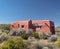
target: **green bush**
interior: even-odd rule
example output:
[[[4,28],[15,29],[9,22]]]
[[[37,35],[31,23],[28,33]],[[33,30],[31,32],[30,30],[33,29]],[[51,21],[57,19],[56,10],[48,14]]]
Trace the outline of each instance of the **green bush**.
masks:
[[[56,45],[60,47],[60,36],[55,43]]]
[[[0,43],[1,43],[9,39],[9,36],[5,33],[1,33],[0,36]]]
[[[38,33],[33,33],[33,37],[38,38],[39,40],[39,36]]]
[[[4,43],[5,44],[0,47],[2,49],[26,49],[26,47],[27,43],[24,42],[22,38],[16,38],[18,37],[11,39],[10,39]]]
[[[24,39],[28,39],[29,36],[25,33],[20,36]]]

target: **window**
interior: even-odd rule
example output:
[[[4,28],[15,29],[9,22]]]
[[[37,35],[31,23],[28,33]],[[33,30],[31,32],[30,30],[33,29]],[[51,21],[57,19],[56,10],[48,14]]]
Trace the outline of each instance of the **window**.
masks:
[[[21,25],[21,28],[24,28],[24,25]]]
[[[33,26],[36,28],[41,28],[43,26]]]

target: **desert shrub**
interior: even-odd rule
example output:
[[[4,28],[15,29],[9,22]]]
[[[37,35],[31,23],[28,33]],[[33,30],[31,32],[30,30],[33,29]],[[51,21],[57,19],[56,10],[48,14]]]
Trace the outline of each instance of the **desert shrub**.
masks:
[[[48,44],[46,47],[50,48],[48,49],[53,49],[53,44]]]
[[[48,44],[47,40],[40,40],[34,39],[30,39],[29,41],[29,45],[28,45],[30,49],[41,49]]]
[[[42,46],[38,45],[38,43],[33,43],[28,45],[28,49],[42,49]]]
[[[1,49],[2,49],[1,45],[0,48]]]
[[[13,40],[15,44],[15,49],[26,49],[27,42],[21,38],[14,38]]]
[[[50,49],[59,49],[59,48],[55,43],[51,43],[46,46]]]
[[[28,40],[27,40],[29,44],[36,43],[37,41],[38,40],[34,37],[30,37],[32,36],[28,37]]]
[[[52,33],[53,32],[48,32],[48,37],[51,37]]]
[[[46,40],[41,39],[43,40],[41,40],[32,38],[31,40],[31,38],[28,40],[29,44],[30,45],[28,45],[30,49],[41,49],[45,46],[48,45],[48,41]]]
[[[5,41],[9,39],[9,37],[6,33],[2,33],[1,35],[0,33],[0,42],[1,44],[4,40]]]
[[[16,30],[17,29],[13,30],[10,31],[10,35],[15,36],[20,36],[25,33],[26,33],[24,29]]]
[[[34,48],[35,49],[42,49],[43,47],[38,45],[37,43]]]
[[[48,41],[43,39],[38,41],[39,46],[45,47],[44,46],[48,45]]]
[[[36,40],[32,40],[31,42],[32,43],[28,45],[30,49],[41,49],[47,45],[48,45],[48,44],[47,40],[40,40],[34,39]]]
[[[16,36],[17,32],[16,30],[11,30],[9,34],[12,36]]]
[[[10,24],[7,24],[3,26],[2,29],[5,30],[10,30]]]
[[[42,49],[43,47],[38,45],[37,44],[35,49]]]
[[[33,36],[34,37],[36,38],[39,39],[39,37],[38,33],[35,33],[34,31]]]
[[[25,33],[20,36],[24,39],[28,39],[29,36]]]
[[[33,31],[34,30],[30,29],[26,32],[29,36],[32,36],[33,35]]]
[[[51,48],[45,47],[41,48],[44,49],[49,49]]]
[[[1,31],[7,34],[11,31],[8,30],[3,30]]]
[[[21,30],[17,31],[17,36],[21,36],[23,34],[27,32],[23,29],[19,29]]]
[[[2,49],[26,49],[26,45],[28,45],[22,40],[24,39],[18,38],[17,37],[6,41],[4,44],[3,46],[2,44]]]
[[[43,32],[41,32],[39,36],[41,40],[42,39],[47,39],[49,37]]]
[[[55,43],[56,45],[60,47],[60,36]]]
[[[53,42],[57,41],[58,36],[56,35],[52,35],[48,40],[49,42]]]

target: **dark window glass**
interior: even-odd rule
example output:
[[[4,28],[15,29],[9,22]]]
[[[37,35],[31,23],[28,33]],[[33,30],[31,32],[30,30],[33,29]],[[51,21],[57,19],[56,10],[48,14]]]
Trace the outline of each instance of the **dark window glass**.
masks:
[[[33,26],[36,28],[41,28],[43,26]]]
[[[24,25],[21,25],[21,28],[24,28]]]

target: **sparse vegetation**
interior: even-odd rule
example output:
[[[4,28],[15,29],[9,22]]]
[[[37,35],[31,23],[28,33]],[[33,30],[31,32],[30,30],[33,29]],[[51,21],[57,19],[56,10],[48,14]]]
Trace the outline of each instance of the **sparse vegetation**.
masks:
[[[33,35],[32,36],[38,39],[39,39],[39,37],[38,33],[33,33]]]
[[[56,45],[60,47],[60,36],[55,43]]]
[[[39,36],[41,40],[42,39],[47,39],[49,37],[43,32],[41,32]]]
[[[0,49],[56,49],[60,48],[60,38],[59,34],[51,35],[50,32],[47,36],[44,32],[42,32],[39,34],[35,32],[32,31],[34,30],[29,30],[26,32],[27,31],[20,29],[22,30],[11,30],[9,34],[9,31],[7,34],[4,30],[2,34],[2,32],[0,32]],[[8,30],[7,28],[6,30]],[[49,36],[48,37],[48,35],[49,35]]]
[[[20,36],[24,39],[28,39],[29,36],[25,33]]]
[[[26,49],[26,47],[27,43],[22,40],[24,39],[17,37],[15,37],[15,38],[7,40],[4,44],[4,45],[0,47],[2,49]]]
[[[6,30],[10,30],[10,24],[1,24],[0,27],[0,29]]]
[[[53,42],[57,41],[58,36],[56,35],[51,35],[53,36],[49,37],[48,41],[51,42]]]
[[[32,36],[34,32],[32,31],[34,30],[30,29],[26,32],[29,36]]]
[[[0,43],[4,42],[4,41],[8,40],[9,36],[5,33],[1,33],[0,36]]]
[[[12,36],[16,36],[17,32],[16,30],[11,30],[9,34]]]

